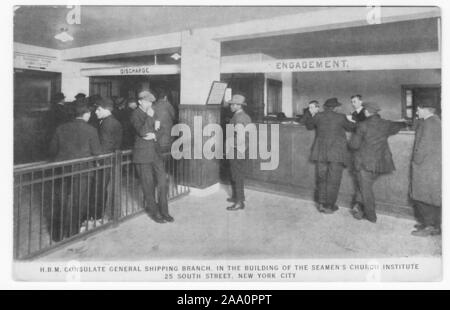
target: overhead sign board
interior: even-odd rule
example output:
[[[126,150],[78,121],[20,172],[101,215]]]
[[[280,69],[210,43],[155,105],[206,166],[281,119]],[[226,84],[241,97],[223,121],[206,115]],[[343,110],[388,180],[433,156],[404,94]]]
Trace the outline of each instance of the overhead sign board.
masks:
[[[40,55],[24,53],[20,52],[14,52],[14,68],[27,69],[45,71],[55,70],[57,65],[57,61],[56,57]]]
[[[316,72],[366,70],[389,70],[412,69],[436,69],[441,67],[440,52],[426,52],[424,53],[385,55],[352,56],[338,57],[316,58],[288,59],[281,59],[253,62],[245,62],[227,63],[221,65],[221,73],[235,73],[278,72]]]
[[[157,75],[180,74],[180,64],[172,64],[170,65],[148,65],[126,66],[107,67],[97,68],[86,68],[81,70],[82,75],[87,76],[116,76],[139,75]]]

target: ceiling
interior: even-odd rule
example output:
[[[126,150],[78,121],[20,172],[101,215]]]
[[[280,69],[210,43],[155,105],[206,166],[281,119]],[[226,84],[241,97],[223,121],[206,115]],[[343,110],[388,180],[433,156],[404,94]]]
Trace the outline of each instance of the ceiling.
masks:
[[[14,12],[14,41],[16,42],[57,49],[64,49],[114,41],[136,38],[196,28],[217,26],[227,24],[272,17],[327,9],[327,7],[295,7],[277,6],[269,7],[255,6],[251,7],[247,6],[238,7],[196,6],[183,7],[179,6],[81,6],[81,25],[67,25],[66,16],[71,9],[64,6],[19,6]],[[74,37],[73,41],[63,43],[53,37],[60,32],[61,28],[67,28],[70,35]]]
[[[280,59],[324,57],[358,55],[397,54],[419,52],[434,51],[438,50],[437,25],[436,17],[416,20],[382,24],[304,33],[229,41],[222,43],[222,56],[261,53]]]

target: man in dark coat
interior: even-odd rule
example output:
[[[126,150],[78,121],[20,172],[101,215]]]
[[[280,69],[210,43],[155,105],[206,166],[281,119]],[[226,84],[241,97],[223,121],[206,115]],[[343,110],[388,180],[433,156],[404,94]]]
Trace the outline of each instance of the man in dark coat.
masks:
[[[366,120],[358,124],[357,128],[350,141],[350,147],[355,150],[354,157],[354,166],[357,178],[357,185],[355,203],[353,211],[353,216],[357,219],[365,218],[371,222],[375,223],[377,219],[375,208],[375,198],[373,192],[373,184],[380,175],[390,173],[395,170],[391,152],[389,148],[388,137],[397,133],[401,129],[407,125],[403,122],[395,122],[383,119],[379,116],[380,107],[375,103],[364,103]]]
[[[172,142],[171,131],[175,118],[175,111],[172,105],[168,100],[168,95],[166,91],[161,88],[158,92],[158,99],[153,106],[155,113],[155,119],[158,125],[159,121],[159,128],[157,128],[157,141],[160,147],[161,152],[164,153],[170,152]]]
[[[122,142],[123,133],[122,126],[117,119],[113,116],[112,112],[114,108],[112,100],[108,98],[102,98],[97,104],[96,114],[98,119],[100,120],[99,125],[99,136],[101,145],[104,153],[110,153],[120,149]]]
[[[61,168],[55,169],[55,176],[62,174],[69,174],[70,176],[57,178],[54,184],[54,206],[50,212],[48,222],[50,226],[50,233],[53,240],[58,241],[65,237],[69,237],[78,233],[82,222],[92,216],[89,212],[87,194],[90,183],[93,176],[86,173],[77,173],[77,171],[82,171],[93,167],[93,161],[89,161],[74,165],[67,165]],[[86,105],[79,105],[75,107],[75,119],[59,126],[56,131],[50,145],[50,152],[54,161],[56,162],[88,157],[102,154],[102,152],[97,132],[94,128],[87,124],[91,111]]]
[[[168,185],[162,157],[158,150],[155,125],[154,112],[152,105],[156,98],[149,91],[143,91],[139,93],[139,107],[134,110],[131,116],[131,121],[136,133],[136,137],[133,152],[133,158],[143,190],[146,203],[146,208],[149,215],[156,223],[174,222],[173,217],[169,215],[167,197]],[[158,187],[158,204],[155,200],[155,187],[153,175],[156,176]]]
[[[317,189],[318,207],[319,211],[327,214],[332,213],[338,209],[336,202],[338,195],[344,167],[349,165],[350,161],[350,154],[347,145],[346,131],[354,130],[355,124],[349,121],[344,114],[338,113],[334,110],[341,105],[336,98],[329,98],[324,104],[324,111],[320,113],[318,108],[310,108],[311,116],[307,116],[305,122],[307,129],[311,130],[316,129],[316,133],[315,140],[312,147],[311,160],[316,162],[317,176]]]
[[[436,106],[434,102],[430,100],[424,100],[418,104],[417,111],[419,121],[417,126],[414,146],[411,167],[411,189],[410,196],[414,204],[417,218],[419,222],[412,234],[415,236],[425,237],[440,234],[442,201],[441,178],[442,178],[441,131],[441,120],[436,114]]]
[[[103,98],[97,102],[96,116],[99,120],[99,130],[98,128],[100,142],[103,153],[112,153],[121,149],[123,133],[121,125],[112,114],[112,110],[115,108],[112,100],[108,98]],[[96,173],[96,182],[97,192],[99,196],[97,200],[97,217],[102,219],[104,213],[104,220],[110,220],[113,216],[112,200],[107,198],[111,196],[109,195],[112,191],[110,179],[111,177],[111,168],[104,168]]]
[[[237,141],[241,138],[235,132],[233,147],[227,150],[227,159],[231,152],[233,152],[233,158],[229,160],[231,176],[232,197],[226,200],[234,204],[226,209],[228,210],[233,211],[245,209],[244,178],[247,162],[246,158],[248,146],[248,134],[245,138],[245,141]],[[245,97],[241,95],[237,94],[232,96],[231,100],[227,102],[229,105],[231,110],[234,114],[229,123],[235,125],[240,124],[244,126],[244,128],[251,123],[251,119],[241,107],[246,105]],[[238,158],[238,152],[242,152],[243,150],[242,158]]]
[[[357,122],[361,122],[365,120],[366,118],[364,110],[365,110],[363,106],[362,97],[361,95],[354,95],[352,96],[351,97],[351,102],[354,109],[354,113],[353,111],[352,116],[353,121]]]
[[[65,97],[63,93],[57,93],[52,100],[52,104],[46,116],[47,134],[46,141],[48,146],[55,133],[57,127],[64,123],[65,123],[71,120],[70,108],[66,105],[65,101]]]

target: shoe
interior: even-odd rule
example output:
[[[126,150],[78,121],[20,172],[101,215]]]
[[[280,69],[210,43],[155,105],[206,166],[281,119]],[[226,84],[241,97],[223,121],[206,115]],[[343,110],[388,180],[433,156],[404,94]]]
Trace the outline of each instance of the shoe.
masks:
[[[156,214],[148,213],[149,217],[154,221],[157,223],[166,223],[166,220],[165,219],[161,214],[157,213]]]
[[[377,221],[377,219],[376,218],[372,219],[370,219],[365,216],[364,215],[364,219],[365,219],[370,222],[375,224]]]
[[[235,198],[229,197],[231,198],[227,198],[227,202],[236,203],[237,202]]]
[[[361,211],[357,210],[353,210],[352,214],[355,219],[360,220],[364,219],[364,215]]]
[[[419,237],[425,237],[432,236],[440,234],[440,230],[435,228],[431,226],[424,227],[426,228],[416,230],[412,232],[411,231],[411,235]]]
[[[414,228],[416,228],[416,230],[421,230],[427,227],[425,225],[421,223],[418,223],[414,225]]]
[[[162,218],[167,222],[174,222],[174,218],[168,214],[167,215],[163,215]]]
[[[231,211],[235,211],[240,210],[245,208],[245,206],[244,202],[236,202],[234,205],[227,207],[227,210]]]
[[[328,207],[323,208],[323,211],[321,211],[322,213],[326,214],[330,214],[334,213],[333,209]]]
[[[318,211],[320,212],[324,212],[326,209],[324,205],[324,204],[319,203],[317,207]]]

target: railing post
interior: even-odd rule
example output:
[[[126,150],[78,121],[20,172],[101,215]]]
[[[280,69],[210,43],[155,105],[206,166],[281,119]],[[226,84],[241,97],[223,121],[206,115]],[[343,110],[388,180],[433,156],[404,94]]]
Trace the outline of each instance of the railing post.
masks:
[[[113,186],[113,211],[114,209],[113,215],[113,219],[115,226],[121,217],[121,209],[122,203],[121,199],[122,195],[121,195],[122,165],[122,151],[118,150],[114,152],[113,163]]]

